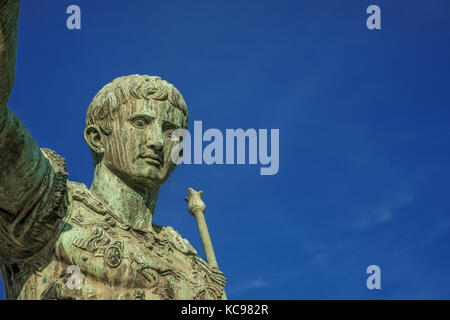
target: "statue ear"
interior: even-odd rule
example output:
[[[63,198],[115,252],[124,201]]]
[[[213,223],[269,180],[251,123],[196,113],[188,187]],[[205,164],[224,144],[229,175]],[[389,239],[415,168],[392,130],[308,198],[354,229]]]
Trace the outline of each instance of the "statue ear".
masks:
[[[84,137],[91,150],[98,154],[103,154],[105,150],[104,145],[104,138],[101,133],[100,129],[96,125],[92,125],[85,128],[84,133]]]

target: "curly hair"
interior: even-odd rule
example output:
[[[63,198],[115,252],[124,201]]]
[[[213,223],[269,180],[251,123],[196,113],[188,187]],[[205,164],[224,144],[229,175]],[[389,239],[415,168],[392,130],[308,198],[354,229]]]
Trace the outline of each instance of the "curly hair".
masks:
[[[183,128],[187,130],[187,124],[188,116],[186,103],[178,90],[171,84],[157,76],[142,75],[134,74],[117,78],[103,87],[95,96],[89,106],[86,119],[86,127],[93,125],[97,125],[108,136],[111,132],[110,121],[113,120],[112,116],[118,109],[121,105],[126,104],[132,99],[141,99],[162,101],[167,100],[174,107],[182,111],[184,116],[183,123]]]

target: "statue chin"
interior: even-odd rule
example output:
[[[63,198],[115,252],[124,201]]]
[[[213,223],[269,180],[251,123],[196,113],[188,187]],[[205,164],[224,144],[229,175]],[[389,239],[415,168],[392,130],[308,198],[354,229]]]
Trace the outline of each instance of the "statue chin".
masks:
[[[118,177],[131,187],[136,190],[144,191],[147,190],[157,188],[164,184],[168,179],[170,175],[166,170],[164,176],[160,170],[156,170],[152,168],[153,169],[149,169],[143,170],[137,174],[128,174],[124,173],[118,174]]]

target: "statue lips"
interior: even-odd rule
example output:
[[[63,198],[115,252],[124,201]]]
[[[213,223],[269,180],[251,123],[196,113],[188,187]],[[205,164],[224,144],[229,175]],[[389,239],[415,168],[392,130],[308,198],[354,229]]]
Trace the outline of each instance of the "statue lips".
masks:
[[[151,154],[143,154],[145,155],[141,155],[140,158],[145,159],[145,160],[148,164],[157,166],[158,167],[163,166],[163,160],[159,156]]]

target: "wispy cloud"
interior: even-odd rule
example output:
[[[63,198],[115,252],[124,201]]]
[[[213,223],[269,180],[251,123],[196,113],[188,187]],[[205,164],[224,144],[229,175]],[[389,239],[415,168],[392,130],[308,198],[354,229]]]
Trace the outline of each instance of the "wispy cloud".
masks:
[[[283,284],[288,281],[292,281],[300,275],[307,268],[311,265],[306,265],[296,270],[277,270],[269,274],[264,276],[260,275],[241,284],[230,286],[227,292],[230,296],[243,293],[253,291],[251,290],[274,288]]]
[[[268,287],[271,285],[269,281],[265,280],[263,280],[259,278],[260,279],[256,279],[250,280],[246,282],[241,285],[231,287],[228,291],[228,294],[235,295],[233,294],[238,294],[250,291],[254,289],[265,288],[263,287]]]
[[[417,246],[425,246],[437,240],[441,237],[448,233],[450,229],[450,219],[442,221],[440,221],[436,226],[433,232],[428,233],[427,237],[426,237],[416,244],[414,245]]]
[[[362,229],[368,227],[373,227],[382,223],[389,221],[393,216],[396,211],[402,207],[411,203],[414,201],[414,196],[410,194],[403,193],[398,195],[386,203],[376,205],[372,208],[367,209],[357,214],[357,218],[347,224],[346,227],[350,229]]]
[[[378,208],[371,209],[367,211],[362,214],[355,220],[349,223],[348,226],[349,229],[360,229],[365,228],[370,226],[374,226],[387,221],[391,219],[393,215],[391,207],[376,207]]]
[[[249,292],[260,289],[272,289],[280,286],[289,281],[294,281],[306,272],[312,269],[324,268],[328,265],[331,255],[324,253],[317,253],[312,255],[312,257],[296,270],[273,270],[275,271],[265,276],[260,275],[241,284],[233,285],[228,288],[227,293],[230,296]]]
[[[315,255],[314,255],[310,262],[314,265],[315,265],[320,268],[324,268],[327,267],[331,257],[330,254],[324,253],[319,253]]]

